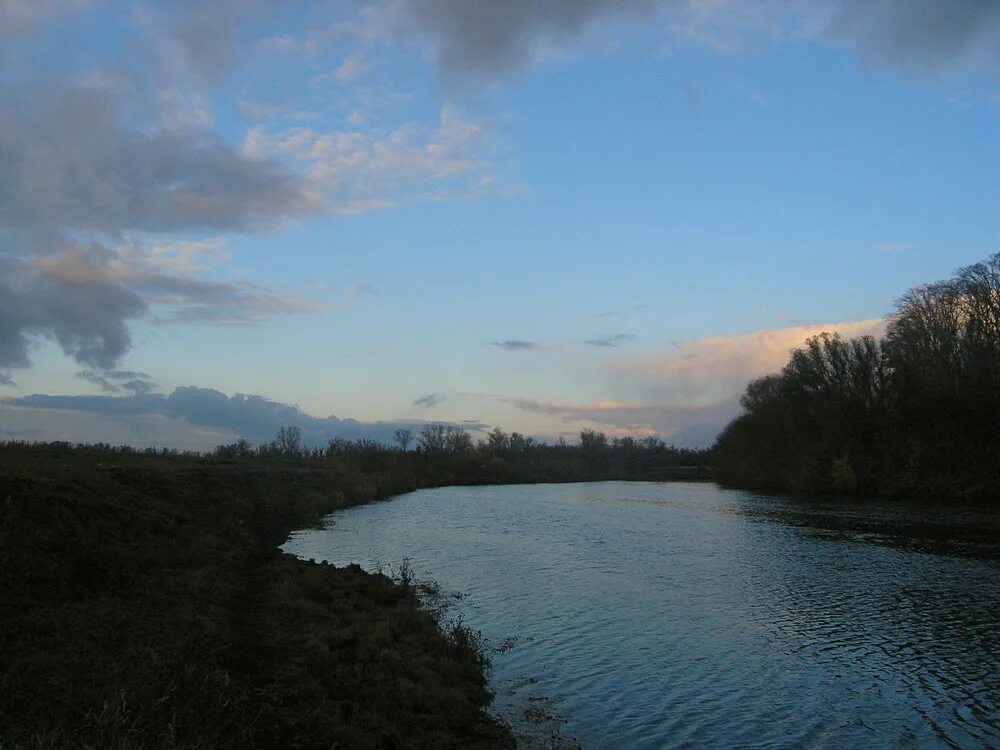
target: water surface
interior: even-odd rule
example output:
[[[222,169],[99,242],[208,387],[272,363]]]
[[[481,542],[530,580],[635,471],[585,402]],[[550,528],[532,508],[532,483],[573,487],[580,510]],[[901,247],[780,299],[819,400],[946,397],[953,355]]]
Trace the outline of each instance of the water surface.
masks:
[[[434,579],[445,592],[458,592],[448,614],[481,631],[493,653],[495,708],[522,734],[571,736],[585,748],[740,747],[1000,747],[1000,535],[995,511],[930,509],[892,503],[822,502],[762,496],[701,483],[610,483],[427,489],[332,515],[323,529],[296,532],[284,548],[301,557],[389,570],[407,559],[419,579]]]

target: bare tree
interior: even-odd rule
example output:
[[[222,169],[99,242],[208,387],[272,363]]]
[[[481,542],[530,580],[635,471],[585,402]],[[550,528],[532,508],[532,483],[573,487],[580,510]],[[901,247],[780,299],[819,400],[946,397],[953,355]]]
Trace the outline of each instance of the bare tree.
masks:
[[[284,426],[279,429],[274,442],[274,445],[281,454],[287,456],[298,456],[302,454],[301,435],[301,429],[296,426]]]
[[[461,454],[471,450],[473,446],[473,442],[471,436],[464,428],[451,426],[446,429],[445,438],[445,447],[448,452]]]
[[[445,440],[447,431],[445,425],[438,423],[426,424],[421,431],[418,440],[420,446],[425,453],[439,452],[443,452],[446,444]]]
[[[394,430],[393,437],[394,441],[400,448],[404,452],[408,450],[408,447],[414,438],[412,430],[404,428]]]

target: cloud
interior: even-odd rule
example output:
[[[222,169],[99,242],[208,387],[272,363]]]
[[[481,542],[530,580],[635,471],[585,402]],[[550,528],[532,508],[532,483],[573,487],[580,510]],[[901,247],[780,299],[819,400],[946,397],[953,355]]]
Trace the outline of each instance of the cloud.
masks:
[[[89,368],[109,371],[132,346],[127,321],[148,315],[160,323],[204,322],[218,324],[249,323],[287,315],[316,312],[331,309],[290,294],[280,294],[246,282],[201,281],[194,275],[200,268],[191,243],[184,243],[175,255],[167,245],[148,248],[135,242],[112,247],[98,243],[80,244],[54,239],[43,254],[26,259],[0,256],[0,367],[28,367],[31,341],[39,336],[54,338],[66,354]]]
[[[730,399],[741,393],[749,381],[764,374],[778,371],[787,362],[792,349],[802,346],[807,338],[822,332],[839,332],[845,339],[868,334],[879,335],[885,331],[886,320],[881,319],[798,326],[780,329],[763,330],[743,335],[710,338],[682,344],[672,351],[660,355],[623,357],[609,364],[611,379],[618,387],[631,393],[644,402],[668,404],[707,405]]]
[[[328,76],[342,85],[346,85],[352,83],[370,71],[372,67],[372,63],[367,60],[361,52],[354,52],[347,56],[340,65],[329,73]]]
[[[111,369],[132,345],[127,322],[166,304],[172,311],[166,319],[251,320],[313,310],[305,301],[272,294],[252,285],[199,281],[188,264],[203,246],[191,242],[174,256],[128,238],[130,234],[258,230],[312,209],[301,177],[279,162],[247,156],[207,130],[191,128],[175,130],[126,126],[126,101],[113,85],[44,83],[31,86],[0,85],[0,351],[0,366],[28,367],[31,340],[40,336],[53,337],[66,353],[88,368]]]
[[[740,412],[739,398],[748,383],[755,378],[778,370],[787,363],[791,350],[802,345],[808,337],[824,331],[836,331],[846,338],[869,334],[878,335],[884,332],[886,320],[869,320],[764,330],[738,336],[718,337],[682,344],[671,351],[656,355],[620,356],[608,363],[608,390],[620,397],[582,404],[511,397],[502,400],[523,411],[555,417],[567,423],[586,423],[598,426],[611,434],[659,435],[680,447],[701,447],[711,445],[722,428]]]
[[[468,2],[464,0],[402,0],[406,17],[430,38],[439,69],[446,78],[501,77],[518,72],[539,61],[566,55],[571,47],[596,35],[601,29],[615,23],[639,23],[659,36],[661,47],[668,50],[684,44],[708,48],[718,53],[735,53],[747,47],[819,34],[835,0],[546,0],[516,0],[504,3]]]
[[[538,344],[531,341],[520,340],[510,339],[512,340],[490,342],[492,345],[507,351],[521,351],[539,349]]]
[[[431,393],[414,400],[413,405],[428,408],[434,407],[446,399],[443,394]]]
[[[596,20],[623,13],[649,12],[658,5],[656,0],[550,0],[541,3],[534,0],[509,0],[503,3],[460,0],[407,0],[401,5],[416,23],[435,43],[438,66],[447,73],[463,71],[494,73],[520,69],[530,64],[540,53],[544,43],[565,43],[578,37]]]
[[[636,340],[637,336],[631,333],[619,333],[596,337],[585,341],[586,344],[597,347],[617,347],[623,344]]]
[[[118,393],[124,390],[137,394],[146,394],[152,392],[156,387],[149,375],[139,372],[120,370],[97,372],[93,370],[82,370],[76,373],[76,377],[90,382],[98,386],[106,393]]]
[[[908,70],[944,68],[964,58],[979,57],[993,69],[1000,60],[1000,5],[994,0],[546,0],[513,0],[504,3],[470,2],[466,0],[402,0],[405,17],[430,39],[439,68],[446,77],[507,76],[574,44],[613,20],[642,20],[647,28],[659,29],[664,45],[669,49],[680,44],[694,44],[721,53],[737,52],[748,46],[807,39],[841,41],[851,44],[865,63]]]
[[[434,202],[487,195],[513,195],[518,188],[501,177],[490,157],[493,149],[491,135],[486,127],[463,116],[454,106],[446,105],[440,110],[438,121],[433,128],[414,122],[405,123],[383,134],[367,130],[322,131],[300,126],[275,133],[261,126],[250,129],[244,139],[243,152],[251,158],[285,160],[308,180],[310,195],[323,210],[336,214],[351,214],[418,201]]]
[[[0,89],[0,180],[0,229],[29,230],[44,235],[43,230],[98,232],[111,237],[132,230],[163,232],[202,230],[246,231],[274,224],[311,209],[303,178],[281,163],[242,152],[226,144],[216,133],[202,129],[167,130],[131,129],[122,123],[125,103],[115,91],[106,87],[53,84],[34,86],[7,86]]]
[[[111,393],[115,393],[120,392],[120,388],[108,379],[91,370],[83,370],[76,373],[76,377],[90,382],[100,387],[104,392]]]
[[[7,373],[0,372],[0,385],[4,385],[12,387],[17,387],[17,384],[9,374]]]
[[[300,426],[306,445],[323,446],[332,438],[371,438],[391,445],[394,430],[402,428],[419,430],[423,422],[405,421],[362,422],[354,419],[320,418],[306,414],[297,407],[254,395],[237,394],[230,396],[213,389],[189,386],[178,388],[168,395],[139,392],[129,396],[100,396],[34,395],[0,400],[0,437],[39,440],[65,439],[91,441],[126,442],[137,447],[154,444],[196,449],[202,449],[243,437],[259,444],[271,441],[280,427],[290,425]],[[88,432],[78,414],[96,417],[93,429]],[[473,421],[462,426],[479,432],[487,426]],[[216,441],[206,446],[206,434]],[[104,435],[122,435],[127,437],[108,437]],[[70,439],[67,434],[80,435]]]
[[[965,58],[979,57],[995,70],[1000,61],[1000,4],[992,0],[844,0],[837,4],[827,31],[830,38],[851,41],[862,60],[871,65],[886,65],[912,71],[924,71],[947,67]]]
[[[151,447],[171,447],[189,450],[208,451],[218,445],[234,442],[239,436],[227,430],[196,428],[184,419],[174,418],[158,413],[124,415],[72,409],[42,408],[10,405],[9,400],[0,400],[0,439],[34,441],[100,442],[116,445],[128,445],[138,448]]]
[[[76,278],[62,277],[43,268],[34,268],[25,262],[0,255],[0,367],[28,367],[31,339],[38,334],[51,335],[67,354],[73,357],[81,364],[109,370],[130,347],[131,339],[125,320],[137,317],[146,311],[146,304],[138,294],[109,279],[94,274]]]
[[[238,7],[225,0],[170,0],[170,2],[142,6],[132,14],[143,23],[150,56],[161,69],[172,78],[187,77],[201,83],[215,83],[238,67],[241,62],[256,58],[251,53],[254,48],[268,41],[280,48],[281,44],[273,34],[276,11],[280,10],[281,0],[240,0]]]

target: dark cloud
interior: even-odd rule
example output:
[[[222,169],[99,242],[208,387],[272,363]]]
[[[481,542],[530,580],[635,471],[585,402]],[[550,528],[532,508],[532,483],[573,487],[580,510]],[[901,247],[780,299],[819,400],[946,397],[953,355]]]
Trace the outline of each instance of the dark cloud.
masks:
[[[433,407],[445,400],[445,396],[443,394],[431,393],[414,400],[413,405],[428,408]]]
[[[130,230],[165,232],[200,230],[246,230],[304,212],[308,204],[303,179],[280,163],[249,157],[223,142],[217,134],[203,129],[162,130],[132,129],[123,124],[125,103],[110,87],[50,85],[0,87],[0,228],[23,230],[66,230],[100,232],[111,237]]]
[[[991,64],[1000,63],[1000,3],[995,0],[844,0],[837,5],[827,32],[833,37],[853,43],[862,59],[871,64],[886,64],[907,69],[932,69],[950,64],[969,55],[985,54]]]
[[[163,17],[160,26],[171,43],[170,50],[181,53],[184,62],[191,72],[209,81],[216,79],[231,71],[240,62],[246,62],[247,54],[259,36],[273,30],[273,11],[280,8],[285,0],[241,0],[237,5],[228,0],[172,0],[161,6]]]
[[[617,347],[621,345],[635,340],[637,336],[631,333],[619,333],[601,336],[586,340],[585,343],[592,346],[601,347]]]
[[[106,393],[118,393],[124,390],[136,394],[146,394],[152,392],[156,386],[147,374],[138,372],[122,370],[115,370],[100,372],[92,370],[82,370],[76,373],[76,377],[90,382],[100,387]]]
[[[441,69],[449,73],[468,72],[493,73],[518,69],[529,65],[537,55],[540,44],[547,42],[567,42],[578,36],[594,21],[613,14],[648,12],[661,3],[656,0],[509,0],[505,2],[484,2],[472,0],[407,0],[404,4],[415,21],[436,43],[438,62]]]
[[[0,254],[0,366],[27,367],[31,340],[39,335],[54,338],[68,355],[91,368],[110,370],[132,344],[126,321],[152,312],[158,323],[205,322],[219,324],[248,323],[285,315],[319,311],[327,308],[292,295],[283,296],[246,282],[202,281],[186,273],[162,270],[152,256],[134,245],[120,251],[95,242],[82,245],[55,240],[49,253],[25,261]]]
[[[12,387],[17,387],[17,384],[10,375],[6,373],[0,372],[0,385],[4,385]]]
[[[247,231],[304,212],[309,204],[302,178],[277,162],[247,157],[210,131],[188,128],[179,131],[125,126],[126,101],[111,87],[38,83],[31,86],[0,85],[0,366],[23,367],[29,365],[29,342],[37,336],[51,336],[80,363],[96,369],[111,369],[131,345],[127,322],[146,313],[150,302],[173,304],[168,320],[248,321],[306,310],[310,306],[297,299],[284,299],[252,285],[201,281],[188,274],[160,269],[132,245],[129,258],[113,247],[131,232]]]
[[[100,369],[110,369],[130,346],[131,340],[125,321],[145,313],[146,305],[140,296],[119,284],[96,275],[62,276],[33,268],[23,261],[0,256],[0,366],[25,368],[29,363],[30,339],[39,334],[52,336],[67,354],[74,357],[81,364]]]
[[[105,393],[117,393],[122,389],[110,381],[110,380],[91,370],[83,370],[76,373],[76,377],[87,381],[99,386]]]
[[[512,0],[505,2],[482,2],[466,0],[403,0],[407,15],[433,42],[440,71],[451,77],[475,74],[494,76],[529,67],[545,50],[574,42],[592,26],[617,16],[646,19],[658,13],[666,35],[673,26],[682,30],[682,39],[698,41],[720,49],[739,48],[738,38],[762,36],[761,41],[814,35],[825,26],[828,37],[854,44],[860,57],[870,63],[906,68],[936,68],[978,52],[987,56],[991,65],[1000,62],[1000,3],[995,0],[829,0],[804,3],[793,0],[724,0],[705,4],[674,0]]]
[[[147,394],[153,391],[157,386],[149,380],[141,379],[133,379],[121,382],[121,388],[131,392],[136,395]]]
[[[537,349],[539,347],[535,342],[522,340],[508,340],[504,341],[491,342],[492,345],[507,351],[520,351]]]
[[[195,433],[244,437],[258,444],[271,441],[280,427],[294,424],[302,429],[304,443],[320,447],[333,438],[355,439],[368,437],[391,445],[395,429],[407,428],[418,431],[424,423],[409,421],[386,421],[368,422],[334,417],[320,418],[307,415],[297,407],[257,396],[240,394],[229,396],[214,389],[194,387],[181,387],[168,394],[137,393],[131,396],[94,396],[36,395],[2,400],[0,407],[26,409],[41,412],[87,413],[101,416],[128,427],[120,434],[139,434],[138,427],[152,419],[169,420],[175,446],[183,447],[197,443]],[[48,433],[33,432],[31,439],[58,439],[58,421],[48,427]],[[464,424],[466,429],[480,430],[488,427],[479,423]]]

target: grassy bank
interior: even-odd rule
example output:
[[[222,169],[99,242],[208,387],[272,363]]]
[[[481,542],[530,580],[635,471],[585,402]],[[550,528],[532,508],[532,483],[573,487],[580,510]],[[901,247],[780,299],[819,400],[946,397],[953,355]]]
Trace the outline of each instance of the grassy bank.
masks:
[[[336,508],[411,489],[340,464],[224,462],[174,456],[123,455],[46,447],[6,446],[0,454],[0,748],[16,748],[446,748],[513,747],[509,734],[484,712],[489,700],[482,659],[467,631],[444,629],[418,605],[412,590],[358,570],[299,562],[276,550],[291,530],[313,523]]]

